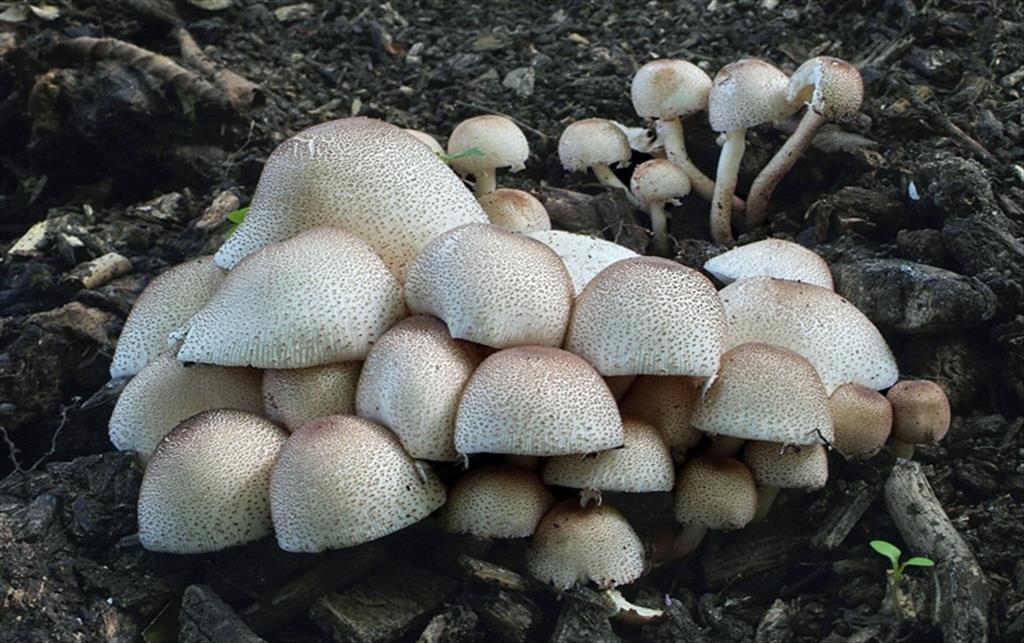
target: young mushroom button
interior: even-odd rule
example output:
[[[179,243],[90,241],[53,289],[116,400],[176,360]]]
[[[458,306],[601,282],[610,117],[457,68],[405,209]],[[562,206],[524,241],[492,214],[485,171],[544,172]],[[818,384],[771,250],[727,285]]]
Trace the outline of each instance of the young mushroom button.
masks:
[[[638,166],[631,177],[630,187],[634,196],[650,214],[655,253],[664,256],[670,252],[670,243],[665,208],[666,204],[677,204],[679,199],[689,194],[691,186],[690,180],[680,167],[666,159],[652,159]]]
[[[948,398],[943,388],[934,382],[926,380],[906,380],[898,383],[889,390],[886,396],[892,406],[893,420],[893,450],[898,456],[909,459],[913,456],[915,445],[920,444],[934,443],[942,440],[948,431],[951,420],[951,411]]]
[[[512,172],[522,170],[529,155],[529,146],[524,134],[516,124],[506,117],[495,115],[483,115],[463,120],[451,133],[448,143],[448,154],[454,158],[449,161],[453,169],[461,175],[473,175],[475,182],[475,193],[480,196],[496,190],[496,169],[509,167]],[[482,155],[464,154],[474,148],[481,151]]]

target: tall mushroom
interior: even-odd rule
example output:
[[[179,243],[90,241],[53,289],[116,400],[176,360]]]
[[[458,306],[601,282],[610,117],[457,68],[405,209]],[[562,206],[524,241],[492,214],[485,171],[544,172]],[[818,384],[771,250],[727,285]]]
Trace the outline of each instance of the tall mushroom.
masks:
[[[632,153],[627,136],[614,124],[608,120],[596,118],[588,118],[573,123],[566,127],[559,138],[558,151],[560,161],[564,169],[569,172],[592,170],[600,182],[604,185],[622,190],[629,201],[638,207],[642,207],[632,195],[625,184],[621,182],[611,169],[612,164],[621,167],[627,165],[631,159]]]
[[[475,192],[478,197],[494,191],[496,187],[496,169],[508,167],[513,172],[523,169],[529,154],[529,146],[524,134],[516,124],[507,117],[487,114],[470,118],[458,124],[449,137],[448,146],[448,154],[455,157],[450,160],[451,167],[461,175],[472,175],[475,181]],[[460,155],[474,148],[479,149],[483,155]]]
[[[645,210],[650,214],[655,253],[663,256],[668,254],[670,247],[665,208],[666,204],[677,204],[679,199],[689,194],[691,186],[688,176],[678,165],[666,159],[653,159],[645,162],[636,168],[631,178],[630,187],[635,198],[643,205]]]

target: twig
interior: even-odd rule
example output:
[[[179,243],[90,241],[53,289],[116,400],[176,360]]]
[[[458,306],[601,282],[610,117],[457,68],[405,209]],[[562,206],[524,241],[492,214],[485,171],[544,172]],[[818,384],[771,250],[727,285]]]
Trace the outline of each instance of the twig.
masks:
[[[261,87],[231,70],[220,67],[207,57],[191,35],[184,27],[178,26],[173,29],[172,33],[178,41],[184,61],[197,69],[214,83],[223,93],[232,107],[242,110],[262,106],[265,102],[265,95]]]
[[[550,137],[541,131],[506,113],[488,108],[484,106],[456,99],[454,103],[461,106],[481,112],[504,117],[510,120],[521,128],[532,133],[546,141]]]
[[[0,436],[8,449],[8,458],[14,469],[5,478],[5,479],[17,473],[29,473],[34,471],[48,458],[57,452],[57,440],[67,424],[71,411],[78,407],[80,398],[76,396],[69,405],[62,405],[60,422],[51,435],[49,449],[44,453],[28,468],[24,468],[16,455],[21,452],[10,437],[5,427],[0,424]]]

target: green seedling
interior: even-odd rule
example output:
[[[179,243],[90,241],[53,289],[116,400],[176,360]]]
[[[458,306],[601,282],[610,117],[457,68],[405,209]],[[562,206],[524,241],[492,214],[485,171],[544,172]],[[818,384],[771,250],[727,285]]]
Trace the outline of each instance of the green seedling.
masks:
[[[463,158],[474,157],[482,157],[486,155],[479,147],[473,147],[458,153],[450,154],[439,154],[438,157],[445,163],[449,165],[451,161]]]
[[[230,237],[241,223],[244,219],[248,212],[250,206],[247,206],[231,212],[226,217],[231,224],[225,236]]]
[[[872,540],[869,544],[876,552],[890,560],[891,566],[887,573],[886,604],[882,612],[888,612],[904,618],[911,610],[905,609],[901,594],[900,585],[907,567],[931,567],[935,564],[933,560],[925,557],[913,557],[901,562],[902,551],[891,543],[883,540]]]

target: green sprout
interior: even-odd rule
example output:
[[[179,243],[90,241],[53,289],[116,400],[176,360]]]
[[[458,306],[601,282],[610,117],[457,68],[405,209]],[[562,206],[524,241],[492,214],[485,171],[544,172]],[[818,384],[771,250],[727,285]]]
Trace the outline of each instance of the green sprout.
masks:
[[[245,206],[229,213],[226,218],[231,224],[227,232],[226,236],[229,237],[234,233],[238,226],[245,218],[249,210],[249,206]]]
[[[904,572],[907,566],[924,567],[931,567],[935,564],[933,560],[925,557],[912,557],[900,563],[900,559],[902,554],[901,550],[891,543],[883,540],[872,540],[869,544],[876,552],[890,560],[891,564],[891,568],[888,573],[890,574],[894,583],[898,583],[902,580]]]
[[[478,147],[473,147],[458,153],[450,154],[439,154],[438,157],[445,163],[449,165],[451,161],[463,158],[472,157],[482,157],[486,154]]]

